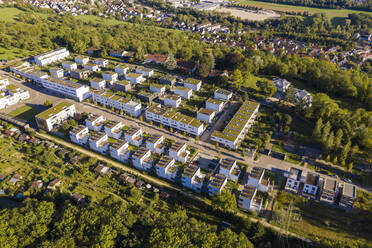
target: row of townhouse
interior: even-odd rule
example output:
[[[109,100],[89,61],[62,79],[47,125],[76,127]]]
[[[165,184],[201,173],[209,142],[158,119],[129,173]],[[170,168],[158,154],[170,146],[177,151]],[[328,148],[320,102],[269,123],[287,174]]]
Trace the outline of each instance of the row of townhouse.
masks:
[[[23,90],[19,88],[14,85],[10,84],[9,83],[7,78],[3,78],[5,79],[0,79],[0,109],[3,109],[9,106],[11,106],[21,101],[28,99],[30,96],[29,92],[27,90]]]
[[[259,106],[261,104],[252,101],[248,101],[244,103],[235,114],[223,131],[214,131],[210,139],[222,145],[233,149],[237,149],[241,141],[253,123],[255,119],[258,112]]]
[[[204,124],[198,120],[194,118],[187,116],[175,111],[174,109],[167,107],[162,107],[160,104],[151,106],[146,110],[145,115],[147,121],[153,121],[161,124],[168,127],[177,129],[193,135],[199,136],[204,130]]]
[[[41,71],[33,69],[29,62],[22,62],[20,63],[19,63],[9,67],[11,72],[12,72],[16,75],[23,77],[27,79],[35,82],[40,84],[43,79],[47,79],[49,77],[48,73]]]
[[[92,95],[93,101],[105,106],[114,108],[120,110],[124,111],[126,113],[135,117],[137,117],[141,114],[142,110],[142,108],[141,103],[135,102],[106,91],[102,91],[96,90],[97,91],[92,91]]]
[[[319,196],[319,201],[326,204],[331,205],[336,205],[338,197],[339,196],[338,206],[347,210],[353,210],[353,204],[356,198],[356,188],[354,185],[347,183],[341,183],[340,185],[336,179],[326,178],[321,178],[318,174],[310,172],[305,173],[301,170],[296,168],[291,168],[289,172],[284,175],[287,179],[285,187],[285,191],[296,194],[300,192],[304,196],[311,199],[317,199],[317,196]]]
[[[70,55],[69,51],[65,48],[60,48],[49,52],[35,56],[34,55],[34,60],[37,65],[40,66],[45,66],[52,63],[56,62],[70,56]]]

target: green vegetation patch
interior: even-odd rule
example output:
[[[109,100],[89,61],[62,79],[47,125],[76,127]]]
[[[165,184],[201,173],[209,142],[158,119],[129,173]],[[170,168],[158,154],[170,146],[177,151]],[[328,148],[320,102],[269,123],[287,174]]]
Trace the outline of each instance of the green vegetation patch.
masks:
[[[15,117],[28,121],[33,121],[35,116],[41,112],[43,110],[34,108],[28,105],[24,105],[14,110],[9,113],[10,116]]]

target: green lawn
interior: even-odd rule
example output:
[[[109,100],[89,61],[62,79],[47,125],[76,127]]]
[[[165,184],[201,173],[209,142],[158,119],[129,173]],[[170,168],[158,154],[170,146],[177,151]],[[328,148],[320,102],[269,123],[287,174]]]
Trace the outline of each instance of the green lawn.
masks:
[[[24,105],[9,113],[9,115],[15,117],[23,119],[27,121],[33,121],[36,115],[43,111],[42,110],[33,108],[27,105]]]
[[[15,17],[19,14],[24,12],[23,11],[16,8],[11,8],[11,7],[9,8],[0,8],[0,21],[4,21],[8,22],[10,21],[14,21]]]
[[[10,60],[18,58],[22,58],[30,56],[32,53],[31,51],[19,49],[20,48],[13,48],[9,49],[2,47],[0,47],[0,60]]]
[[[287,11],[302,12],[306,11],[310,13],[310,14],[321,13],[325,13],[328,17],[332,18],[337,17],[347,17],[349,13],[350,14],[355,13],[361,13],[372,14],[369,12],[360,11],[345,9],[329,9],[315,8],[299,6],[281,4],[265,2],[256,1],[248,0],[243,0],[238,3],[241,4],[245,4],[251,6],[267,9],[279,11]]]
[[[103,24],[114,25],[121,24],[124,22],[122,21],[121,21],[113,19],[108,19],[92,15],[81,15],[74,17],[81,20],[84,22],[93,22]]]

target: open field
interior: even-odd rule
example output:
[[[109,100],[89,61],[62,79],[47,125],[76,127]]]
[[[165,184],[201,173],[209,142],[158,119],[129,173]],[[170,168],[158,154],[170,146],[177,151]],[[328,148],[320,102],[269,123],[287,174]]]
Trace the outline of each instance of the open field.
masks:
[[[124,23],[121,21],[113,19],[108,19],[92,15],[81,15],[74,17],[81,20],[84,22],[92,22],[102,24],[115,25]]]
[[[15,117],[26,120],[26,121],[30,121],[34,120],[35,115],[36,115],[41,112],[41,110],[33,108],[32,107],[27,105],[24,105],[16,109],[9,113],[10,116]]]
[[[30,56],[32,53],[31,51],[19,49],[20,48],[13,48],[9,49],[2,47],[0,47],[0,60],[10,60],[18,58],[22,58]]]
[[[14,21],[14,19],[18,14],[23,13],[23,11],[16,8],[0,8],[0,21]]]
[[[269,11],[255,11],[246,9],[232,8],[230,8],[222,7],[216,10],[220,12],[230,13],[232,16],[239,17],[244,20],[257,21],[263,21],[267,19],[272,19],[281,17],[279,16],[281,15],[273,11],[267,10]]]
[[[280,4],[265,2],[256,1],[248,0],[244,0],[239,2],[239,4],[266,9],[268,10],[281,11],[305,12],[306,11],[310,13],[311,14],[319,13],[323,13],[327,15],[327,16],[331,18],[336,17],[347,17],[349,13],[350,14],[355,13],[364,13],[372,15],[372,13],[368,12],[352,10],[344,9],[339,10],[337,9],[329,9],[315,8],[299,6]]]

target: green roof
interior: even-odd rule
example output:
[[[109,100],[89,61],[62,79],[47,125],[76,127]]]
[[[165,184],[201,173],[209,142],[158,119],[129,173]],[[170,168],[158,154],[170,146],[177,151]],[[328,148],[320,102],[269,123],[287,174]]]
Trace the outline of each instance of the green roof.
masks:
[[[217,100],[210,98],[206,101],[217,105],[221,105],[219,104],[223,103],[223,101]]]
[[[56,105],[51,107],[45,111],[36,115],[36,118],[45,120],[49,118],[53,115],[57,114],[62,111],[66,108],[72,106],[73,104],[65,102],[62,102]]]
[[[202,81],[197,79],[192,78],[188,78],[183,82],[189,83],[187,84],[192,84],[196,85],[200,83]]]

